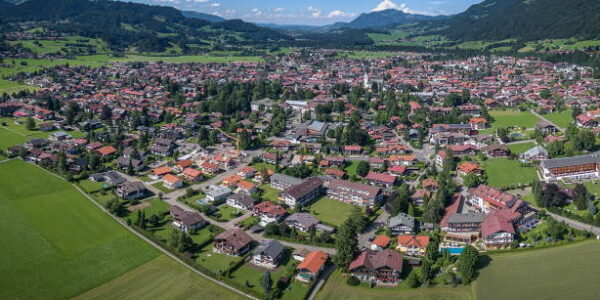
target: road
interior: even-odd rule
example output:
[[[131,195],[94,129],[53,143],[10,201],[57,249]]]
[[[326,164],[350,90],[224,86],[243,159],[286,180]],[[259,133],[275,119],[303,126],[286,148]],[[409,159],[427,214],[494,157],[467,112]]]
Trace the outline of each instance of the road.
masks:
[[[553,213],[547,212],[547,214],[557,221],[561,222],[561,221],[566,223],[569,226],[575,229],[584,231],[588,231],[596,235],[596,236],[600,236],[600,228],[564,217]]]
[[[368,225],[366,229],[362,233],[358,235],[358,240],[359,248],[363,247],[366,248],[370,248],[370,243],[369,238],[372,237],[379,228],[386,225],[390,216],[385,210],[375,221]]]
[[[565,129],[556,125],[555,123],[547,119],[543,116],[539,114],[533,110],[530,110],[531,113],[540,119],[547,122],[551,124],[561,131],[564,132],[565,132]]]

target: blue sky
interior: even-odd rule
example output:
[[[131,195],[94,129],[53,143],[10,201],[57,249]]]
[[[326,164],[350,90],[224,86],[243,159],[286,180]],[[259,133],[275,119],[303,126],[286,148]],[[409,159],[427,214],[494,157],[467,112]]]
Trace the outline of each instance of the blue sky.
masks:
[[[409,13],[417,13],[430,15],[453,14],[464,11],[471,5],[483,0],[318,0],[191,0],[122,0],[127,1],[175,7],[182,10],[190,10],[213,14],[229,19],[242,19],[246,21],[259,23],[294,24],[321,25],[330,24],[335,22],[352,20],[361,13],[392,8]]]

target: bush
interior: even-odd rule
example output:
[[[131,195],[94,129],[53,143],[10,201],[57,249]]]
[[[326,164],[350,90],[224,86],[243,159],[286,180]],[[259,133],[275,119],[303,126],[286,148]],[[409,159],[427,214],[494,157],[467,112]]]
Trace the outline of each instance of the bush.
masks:
[[[360,280],[356,277],[354,276],[349,276],[346,282],[348,285],[352,286],[356,286],[360,284]]]

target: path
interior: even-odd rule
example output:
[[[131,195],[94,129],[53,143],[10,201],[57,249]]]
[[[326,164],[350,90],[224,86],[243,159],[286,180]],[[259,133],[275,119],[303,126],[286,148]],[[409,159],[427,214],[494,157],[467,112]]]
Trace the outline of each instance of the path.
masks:
[[[564,222],[572,228],[584,231],[588,231],[596,235],[596,236],[600,236],[600,228],[589,224],[584,223],[571,219],[558,215],[553,213],[547,212],[547,214],[557,221],[562,222],[560,221]]]
[[[532,109],[530,112],[531,113],[540,119],[547,122],[551,124],[561,131],[564,132],[565,132],[565,129],[556,125],[555,123],[549,120],[543,116],[539,114]]]
[[[506,145],[514,145],[519,144],[532,143],[536,143],[536,140],[532,139],[527,139],[529,140],[523,140],[515,141],[507,143],[504,144]]]
[[[319,279],[319,281],[314,287],[311,292],[311,293],[307,299],[309,300],[313,300],[316,296],[329,277],[333,272],[335,270],[335,266],[333,264],[329,264],[322,274]]]

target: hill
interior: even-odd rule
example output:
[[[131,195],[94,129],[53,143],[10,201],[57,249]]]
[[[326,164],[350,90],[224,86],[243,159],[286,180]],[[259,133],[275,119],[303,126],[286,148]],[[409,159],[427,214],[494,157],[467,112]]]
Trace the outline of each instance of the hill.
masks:
[[[600,1],[594,0],[501,0],[486,0],[481,3],[472,6],[464,12],[442,21],[432,24],[437,27],[443,26],[441,33],[455,40],[502,40],[512,38],[531,40],[578,37],[586,39],[600,39],[600,14]]]
[[[199,12],[191,11],[181,11],[182,15],[187,18],[191,18],[203,20],[213,23],[226,21],[227,20],[218,16]]]
[[[387,27],[395,25],[400,25],[422,21],[431,21],[445,18],[445,16],[430,16],[415,14],[408,14],[395,9],[389,9],[381,11],[361,14],[354,20],[348,23],[337,23],[333,25],[334,27],[343,28],[363,29],[370,28],[378,28]]]
[[[8,30],[18,22],[27,22],[36,26],[43,26],[51,30],[67,34],[95,38],[101,38],[107,42],[111,48],[120,50],[128,48],[150,52],[161,52],[168,48],[177,46],[183,49],[189,44],[204,44],[208,41],[217,44],[221,43],[234,44],[263,43],[292,38],[279,32],[241,21],[229,22],[213,23],[197,18],[187,18],[178,10],[171,7],[153,6],[143,4],[101,0],[97,1],[85,0],[31,0],[18,5],[8,7],[0,11],[0,24]]]

